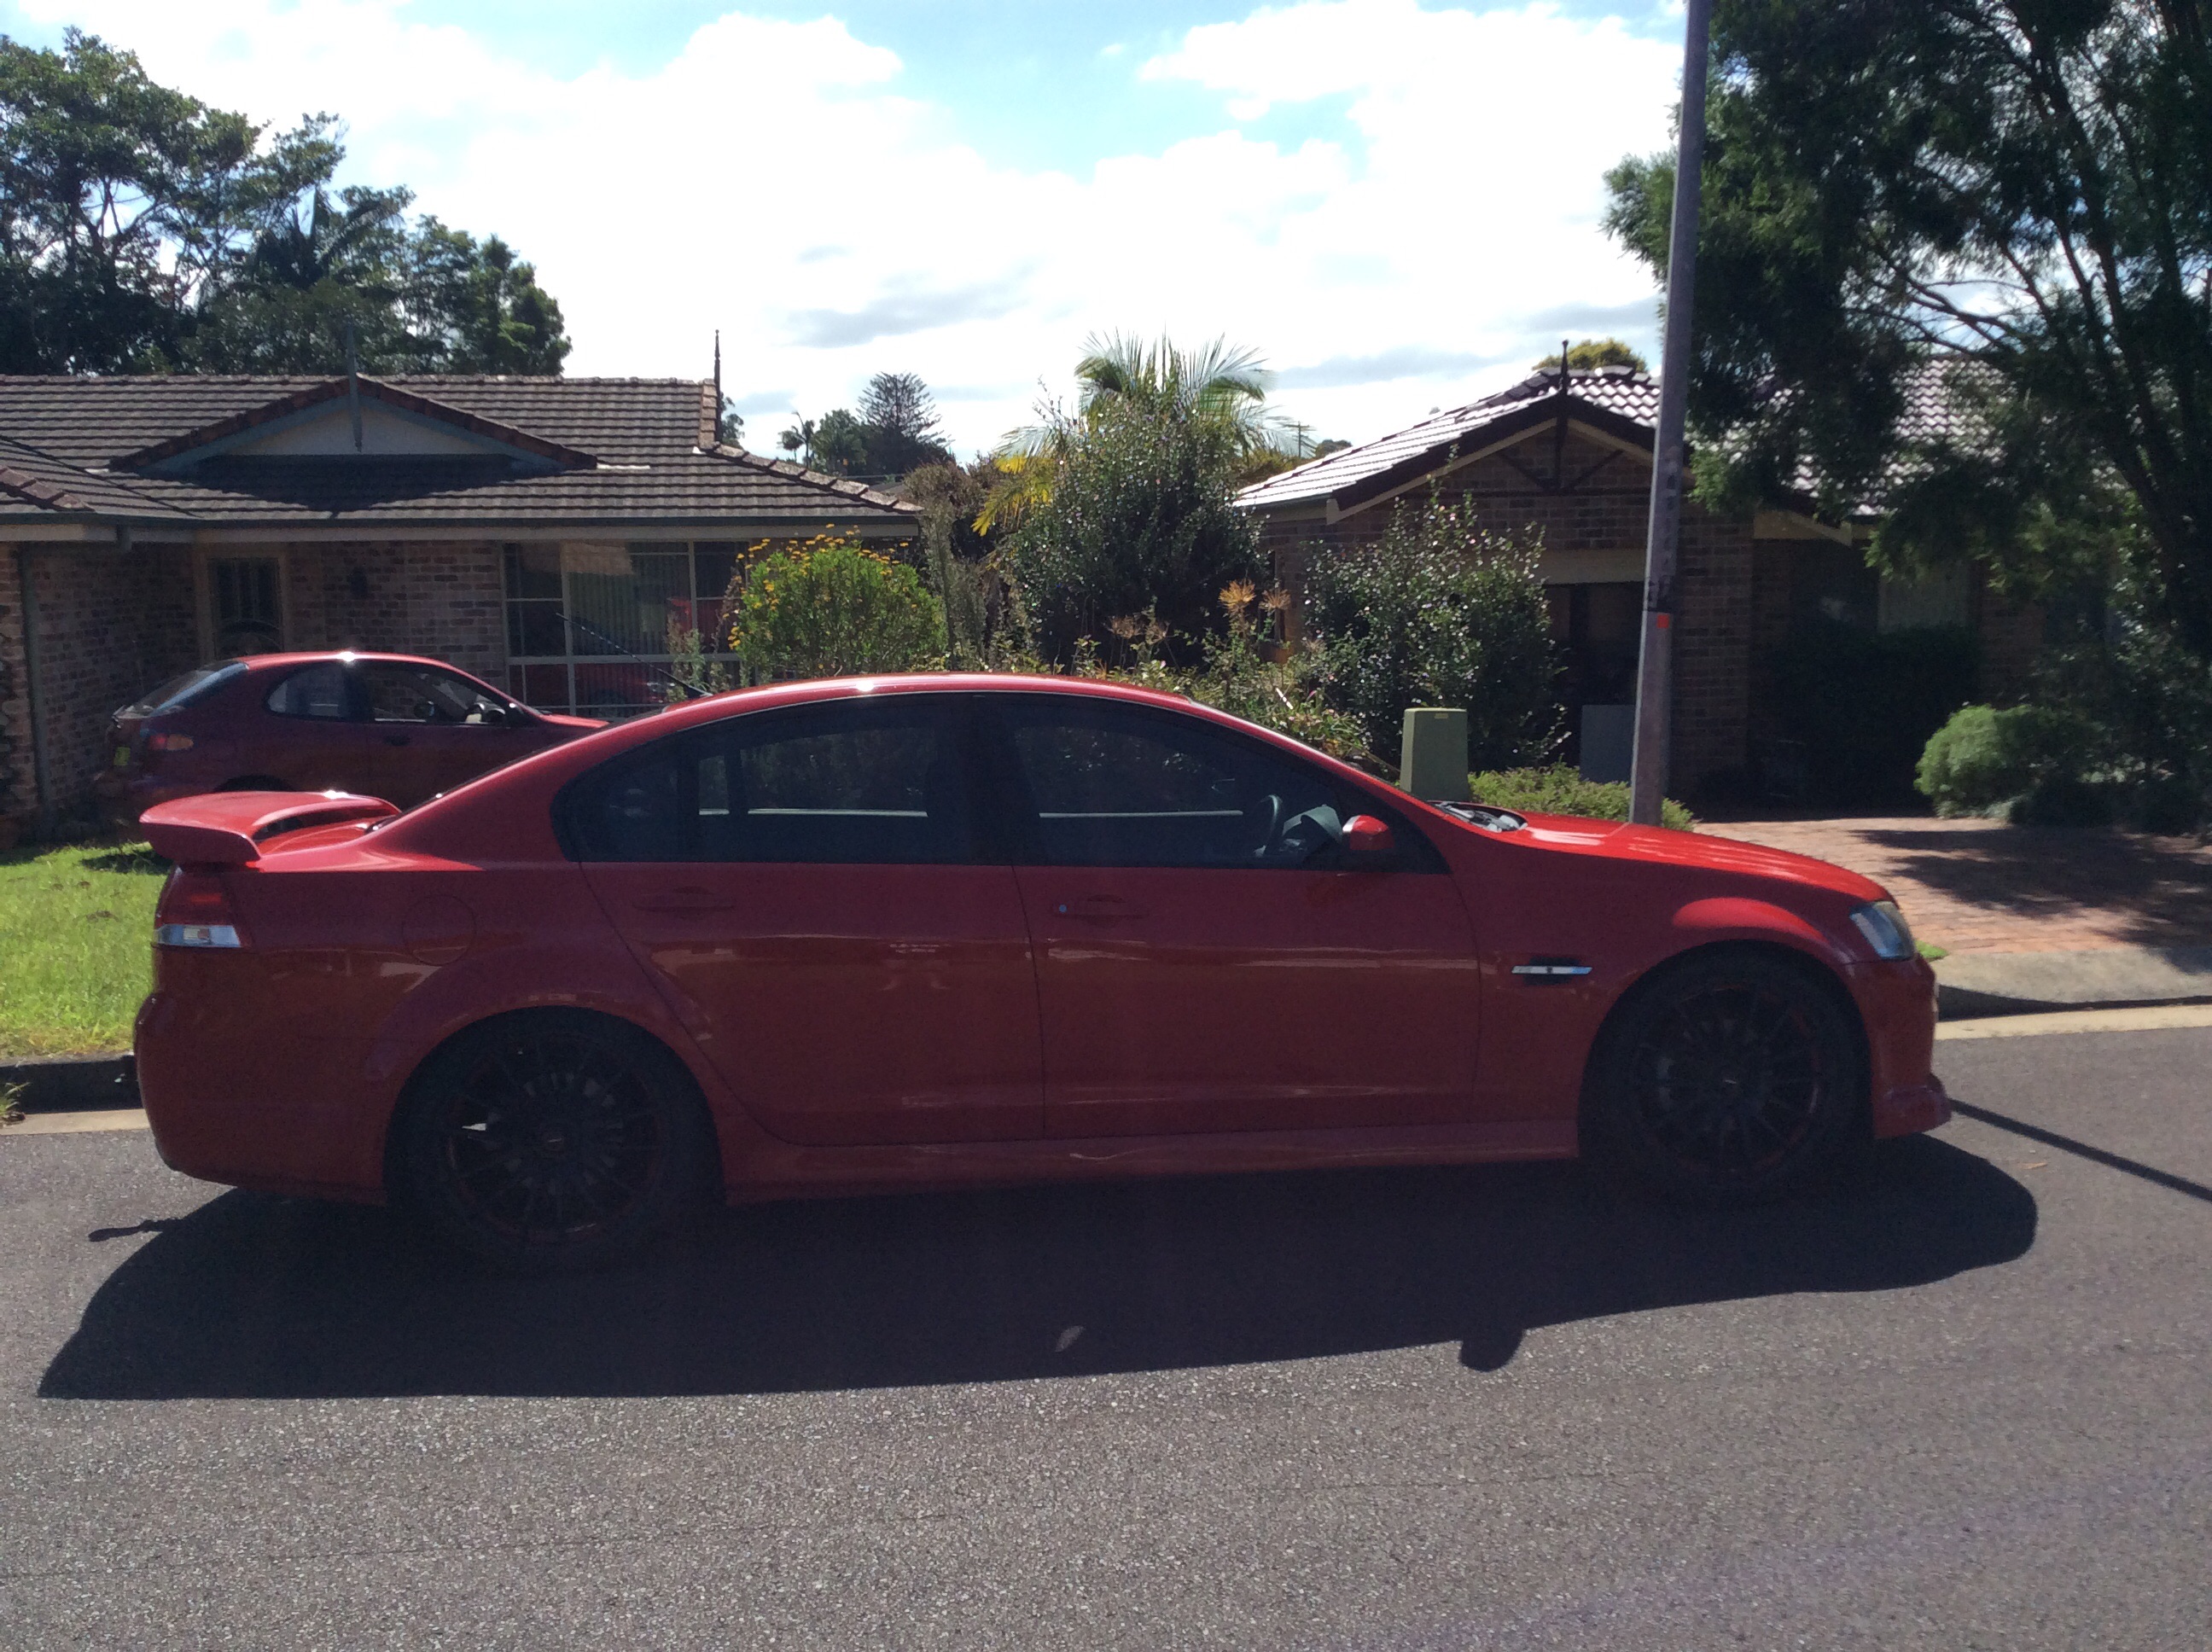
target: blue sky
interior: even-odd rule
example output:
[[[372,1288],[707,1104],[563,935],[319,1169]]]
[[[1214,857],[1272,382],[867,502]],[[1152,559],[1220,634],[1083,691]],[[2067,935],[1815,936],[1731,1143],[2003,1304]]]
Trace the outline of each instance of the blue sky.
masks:
[[[157,78],[270,121],[329,108],[350,123],[353,177],[415,186],[425,209],[518,246],[565,307],[579,374],[699,374],[719,325],[732,389],[750,410],[751,446],[766,446],[793,407],[816,416],[880,368],[922,372],[962,449],[981,448],[1066,383],[1086,333],[1115,328],[1251,344],[1278,369],[1284,410],[1321,432],[1363,440],[1511,380],[1565,331],[1651,341],[1651,282],[1597,232],[1604,166],[1663,143],[1679,59],[1679,9],[1668,4],[1419,4],[1418,0],[1311,0],[1304,5],[913,3],[582,3],[566,0],[0,0],[0,30],[47,43],[71,21],[138,50]]]

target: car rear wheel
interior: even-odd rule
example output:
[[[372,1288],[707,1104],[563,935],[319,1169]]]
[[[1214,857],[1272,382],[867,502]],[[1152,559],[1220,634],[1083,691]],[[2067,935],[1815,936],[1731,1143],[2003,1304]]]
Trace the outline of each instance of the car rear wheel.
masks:
[[[562,1011],[511,1015],[464,1033],[425,1065],[398,1122],[394,1168],[400,1193],[445,1236],[467,1251],[502,1267],[538,1272],[593,1266],[627,1254],[690,1211],[710,1183],[712,1133],[689,1076],[661,1045],[618,1022]]]
[[[1741,1202],[1778,1196],[1838,1166],[1869,1138],[1863,1060],[1846,1010],[1805,970],[1748,951],[1707,956],[1672,969],[1627,1003],[1607,1029],[1593,1064],[1584,1119],[1593,1154],[1648,1187],[1677,1197]]]

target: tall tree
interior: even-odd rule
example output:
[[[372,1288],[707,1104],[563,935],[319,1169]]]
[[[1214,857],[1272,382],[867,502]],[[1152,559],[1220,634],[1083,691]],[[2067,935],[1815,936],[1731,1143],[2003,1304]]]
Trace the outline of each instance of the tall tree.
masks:
[[[1001,478],[977,519],[984,530],[1012,525],[1046,499],[1064,459],[1084,436],[1118,414],[1127,413],[1180,429],[1203,430],[1208,452],[1226,454],[1232,480],[1246,482],[1279,471],[1292,450],[1287,429],[1266,405],[1267,376],[1257,351],[1231,346],[1222,338],[1187,351],[1165,337],[1152,341],[1118,332],[1088,337],[1075,370],[1079,399],[1074,415],[1048,405],[1038,423],[1009,433],[998,452]]]
[[[71,29],[60,52],[33,49],[0,36],[0,370],[107,373],[191,367],[227,371],[315,372],[343,367],[349,330],[362,365],[372,371],[557,373],[568,349],[557,303],[537,284],[533,269],[496,237],[483,241],[428,218],[410,224],[410,191],[332,185],[345,153],[335,117],[319,113],[279,134],[151,82],[133,54]]]
[[[34,49],[0,36],[0,367],[15,372],[116,372],[173,356],[185,328],[188,304],[225,261],[287,154],[257,155],[259,127],[150,81],[135,57],[71,28],[60,52]]]
[[[1808,478],[1830,513],[1879,489],[1889,511],[1876,550],[1893,558],[1975,553],[2022,580],[2041,576],[2076,537],[2043,529],[2100,513],[2124,520],[2141,550],[2152,611],[2200,659],[2212,658],[2212,8],[2201,0],[1717,0],[1691,406],[1704,451],[1698,486],[1711,498],[1778,497]],[[1661,271],[1674,185],[1670,156],[1626,159],[1609,174],[1608,229]],[[1932,375],[1976,416],[1966,432],[1932,430],[1905,417],[1908,392]]]

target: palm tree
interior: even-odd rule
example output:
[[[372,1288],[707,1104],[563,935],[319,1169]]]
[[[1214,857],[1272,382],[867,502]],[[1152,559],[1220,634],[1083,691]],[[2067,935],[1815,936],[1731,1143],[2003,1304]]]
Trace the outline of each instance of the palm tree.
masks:
[[[1040,422],[1009,433],[994,456],[1002,478],[987,498],[975,525],[986,533],[1013,524],[1023,513],[1049,495],[1056,464],[1110,408],[1127,408],[1149,416],[1212,427],[1225,438],[1242,465],[1273,460],[1281,452],[1285,427],[1266,404],[1267,374],[1259,354],[1217,338],[1194,350],[1183,351],[1165,337],[1148,341],[1119,331],[1087,337],[1075,373],[1079,384],[1078,411],[1072,416],[1055,404],[1044,407]]]

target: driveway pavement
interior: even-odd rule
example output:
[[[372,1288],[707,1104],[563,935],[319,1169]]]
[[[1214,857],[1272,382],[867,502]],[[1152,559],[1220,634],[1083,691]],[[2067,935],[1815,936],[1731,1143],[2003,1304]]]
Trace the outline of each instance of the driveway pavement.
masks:
[[[10,1646],[620,1646],[1985,1648],[2202,1646],[2212,1607],[2212,1113],[2203,1103],[2212,1028],[1960,1039],[1939,1064],[1974,1115],[1889,1151],[1873,1184],[1763,1212],[1690,1214],[1607,1200],[1566,1167],[1310,1176],[793,1205],[718,1218],[653,1265],[575,1283],[490,1282],[425,1250],[384,1215],[220,1192],[163,1171],[140,1132],[0,1137],[0,1612]]]
[[[1992,820],[1899,817],[1714,823],[1704,830],[1832,860],[1881,882],[1896,896],[1919,936],[1954,953],[2084,950],[2128,947],[2154,949],[2212,947],[2212,845],[2117,829],[2014,828]]]

